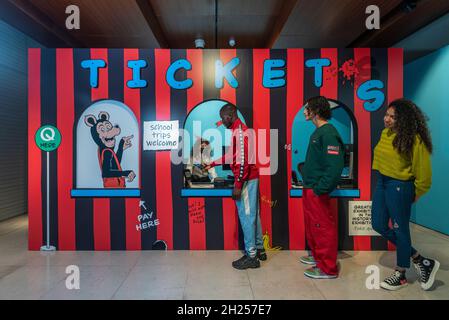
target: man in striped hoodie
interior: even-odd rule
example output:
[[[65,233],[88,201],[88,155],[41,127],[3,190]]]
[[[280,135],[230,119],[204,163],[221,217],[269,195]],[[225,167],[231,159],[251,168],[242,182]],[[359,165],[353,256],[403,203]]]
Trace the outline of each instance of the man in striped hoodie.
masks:
[[[255,148],[248,148],[255,146],[255,142],[247,127],[238,117],[237,109],[235,105],[228,103],[221,108],[220,115],[223,125],[232,131],[231,147],[232,155],[228,152],[219,159],[204,168],[207,170],[217,165],[230,164],[235,179],[232,197],[236,204],[238,211],[239,220],[243,230],[245,247],[245,255],[232,263],[233,267],[241,270],[249,268],[259,268],[260,264],[259,260],[266,260],[267,258],[263,245],[261,225],[259,210],[259,172],[254,160],[255,158]]]

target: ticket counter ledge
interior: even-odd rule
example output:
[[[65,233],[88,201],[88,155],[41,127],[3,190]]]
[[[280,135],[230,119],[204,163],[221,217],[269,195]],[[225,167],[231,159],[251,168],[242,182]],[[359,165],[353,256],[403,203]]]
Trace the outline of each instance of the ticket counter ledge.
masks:
[[[140,189],[71,189],[71,197],[75,198],[82,197],[89,197],[94,198],[99,197],[103,198],[116,197],[140,197]]]
[[[334,198],[356,198],[360,197],[360,190],[358,189],[336,189],[332,192],[331,192],[330,196]],[[290,189],[290,197],[294,198],[298,198],[303,196],[303,189],[301,188],[292,188],[294,189]]]
[[[181,190],[181,197],[232,197],[232,193],[233,189],[229,188],[210,188],[206,189],[200,188],[185,188]]]

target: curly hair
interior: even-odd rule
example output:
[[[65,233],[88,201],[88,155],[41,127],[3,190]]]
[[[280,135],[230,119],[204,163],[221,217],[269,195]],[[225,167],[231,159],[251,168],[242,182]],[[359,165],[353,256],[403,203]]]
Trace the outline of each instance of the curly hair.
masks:
[[[427,125],[427,121],[428,119],[417,105],[410,100],[403,98],[392,101],[387,108],[393,108],[395,111],[395,123],[394,128],[397,134],[393,141],[394,148],[401,154],[411,159],[416,136],[418,135],[430,153],[432,153],[433,147],[430,132]]]

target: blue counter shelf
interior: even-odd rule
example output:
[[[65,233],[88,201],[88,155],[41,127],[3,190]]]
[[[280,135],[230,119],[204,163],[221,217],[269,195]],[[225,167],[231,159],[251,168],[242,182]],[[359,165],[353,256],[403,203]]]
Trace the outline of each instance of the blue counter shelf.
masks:
[[[336,189],[332,192],[331,192],[330,196],[334,198],[359,198],[360,196],[360,190],[358,189]],[[301,188],[294,188],[290,189],[290,197],[295,198],[299,198],[303,196],[303,189]]]
[[[185,188],[181,190],[181,197],[232,197],[232,193],[233,189],[231,188]]]

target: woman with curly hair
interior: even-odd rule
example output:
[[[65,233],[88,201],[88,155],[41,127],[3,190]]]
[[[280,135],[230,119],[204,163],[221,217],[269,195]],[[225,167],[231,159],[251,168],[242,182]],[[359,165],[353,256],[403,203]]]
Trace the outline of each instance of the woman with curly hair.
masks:
[[[373,170],[377,170],[378,178],[372,206],[372,223],[373,229],[396,246],[397,265],[393,274],[388,277],[381,283],[381,287],[388,290],[397,290],[407,285],[407,280],[405,274],[406,269],[410,267],[410,258],[412,259],[414,266],[418,273],[422,289],[427,290],[431,288],[434,282],[435,275],[440,265],[438,261],[421,256],[411,245],[411,241],[409,225],[412,204],[430,189],[431,183],[431,166],[430,155],[432,151],[432,143],[430,133],[426,122],[426,118],[422,112],[412,101],[405,99],[397,99],[389,104],[384,119],[385,128],[382,132],[380,140],[374,150]],[[389,223],[391,218],[391,228]]]

